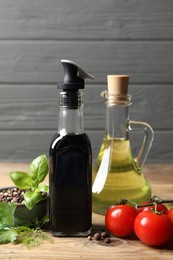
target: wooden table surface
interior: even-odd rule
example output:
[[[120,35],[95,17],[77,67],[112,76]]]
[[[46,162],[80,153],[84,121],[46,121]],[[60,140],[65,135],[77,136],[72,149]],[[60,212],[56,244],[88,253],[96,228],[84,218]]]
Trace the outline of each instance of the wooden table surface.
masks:
[[[167,259],[173,259],[173,241],[164,247],[156,248],[151,247],[144,244],[135,238],[123,239],[115,238],[114,242],[107,245],[102,242],[90,241],[86,238],[72,238],[53,238],[53,243],[44,242],[39,246],[30,250],[26,249],[24,246],[11,244],[0,245],[0,259],[16,259],[20,260],[31,259],[41,260],[48,259],[48,260],[55,259],[127,259],[134,260],[138,259],[142,260],[147,259],[147,260],[160,259],[164,260]],[[157,164],[153,165],[149,164],[143,168],[143,172],[150,182],[154,194],[160,195],[163,199],[173,199],[173,164]],[[28,171],[30,165],[26,163],[0,163],[0,186],[13,185],[8,176],[8,173],[15,170]],[[104,217],[99,215],[93,214],[93,230],[99,230],[104,227]]]

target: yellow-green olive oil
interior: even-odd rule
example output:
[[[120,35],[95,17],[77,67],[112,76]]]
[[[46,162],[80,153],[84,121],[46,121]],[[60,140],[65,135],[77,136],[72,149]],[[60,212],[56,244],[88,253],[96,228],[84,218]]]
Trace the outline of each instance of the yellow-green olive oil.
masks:
[[[141,172],[140,168],[137,165],[136,161],[133,157],[130,145],[130,141],[122,139],[116,138],[110,138],[106,135],[105,137],[95,164],[93,168],[93,181],[92,192],[93,204],[93,211],[100,214],[105,214],[108,207],[114,204],[119,203],[121,199],[128,199],[132,200],[137,203],[148,199],[151,195],[151,189],[149,184]]]

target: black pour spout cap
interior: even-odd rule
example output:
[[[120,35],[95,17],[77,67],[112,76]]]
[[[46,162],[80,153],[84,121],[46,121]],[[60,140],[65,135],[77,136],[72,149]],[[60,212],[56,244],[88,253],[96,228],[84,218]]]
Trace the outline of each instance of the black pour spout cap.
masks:
[[[85,85],[84,79],[88,78],[89,79],[95,79],[95,77],[85,71],[76,63],[72,61],[63,59],[61,62],[63,66],[64,72],[64,78],[63,82],[57,84],[58,89],[63,89],[63,91],[76,91],[80,89],[84,89],[84,85]]]

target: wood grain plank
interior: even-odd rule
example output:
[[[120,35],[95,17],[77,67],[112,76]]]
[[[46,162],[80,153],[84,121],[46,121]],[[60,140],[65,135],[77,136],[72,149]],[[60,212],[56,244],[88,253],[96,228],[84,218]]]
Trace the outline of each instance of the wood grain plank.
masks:
[[[0,83],[41,83],[45,84],[50,83],[55,83],[58,81],[62,81],[63,75],[63,70],[60,61],[62,58],[69,59],[76,61],[85,69],[96,77],[95,83],[105,83],[107,74],[127,74],[131,75],[131,83],[154,83],[167,84],[173,82],[173,72],[172,74],[173,61],[172,42],[141,42],[125,42],[95,41],[91,42],[81,41],[48,41],[44,42],[40,41],[22,42],[18,41],[14,42],[9,41],[0,42]]]
[[[28,130],[22,131],[16,131],[0,131],[0,145],[1,143],[0,152],[0,161],[29,161],[33,159],[37,156],[44,153],[48,155],[50,143],[55,131],[26,131]],[[172,162],[173,154],[173,149],[172,151],[173,143],[173,131],[155,131],[155,139],[147,160],[147,162]],[[91,141],[92,148],[93,154],[93,158],[96,158],[103,140],[104,133],[101,131],[86,131]],[[135,157],[139,151],[140,147],[142,144],[142,136],[135,135],[135,137],[131,138],[132,142],[131,146]]]
[[[7,245],[1,245],[1,255],[2,259],[10,259],[28,260],[28,253],[29,255],[29,259],[34,260],[36,259],[41,260],[45,260],[49,259],[53,260],[62,259],[73,259],[77,260],[82,258],[83,259],[91,260],[94,259],[113,259],[118,260],[121,258],[124,260],[134,260],[138,259],[145,260],[151,259],[149,260],[168,260],[172,259],[172,249],[170,244],[161,248],[156,248],[148,246],[136,239],[125,239],[115,238],[114,242],[110,245],[106,245],[102,242],[90,241],[86,238],[73,238],[65,237],[63,238],[53,238],[53,243],[43,242],[40,247],[34,248],[28,252],[28,249],[19,245],[15,245],[11,244]]]
[[[173,4],[172,0],[162,1],[164,0],[144,0],[146,1],[131,0],[127,1],[123,0],[100,0],[98,5],[95,1],[87,0],[83,1],[77,0],[70,1],[66,0],[48,0],[50,1],[42,0],[22,0],[24,1],[18,0],[0,0],[0,39],[70,39],[122,39],[173,39]]]
[[[91,241],[87,241],[87,238],[80,239],[78,238],[73,239],[67,238],[59,239],[61,238],[54,238],[54,243],[50,245],[48,242],[43,244],[42,249],[30,250],[29,255],[31,260],[36,259],[41,260],[45,260],[49,259],[53,260],[60,259],[75,259],[77,260],[82,258],[87,260],[98,259],[113,259],[117,260],[121,258],[124,260],[129,260],[127,259],[135,260],[140,258],[142,260],[164,260],[168,260],[172,259],[172,250],[166,247],[166,249],[156,249],[149,247],[137,240],[134,241],[129,239],[125,240],[121,239],[116,239],[112,246],[105,246],[104,244]],[[13,251],[13,255],[14,259],[24,260],[28,260],[28,258],[26,249],[21,249],[20,245],[18,246],[10,245],[8,250],[5,244],[2,248],[2,259],[9,259],[8,256],[11,256],[11,251]],[[57,244],[59,245],[57,248]]]
[[[17,130],[53,130],[57,129],[58,115],[58,103],[57,98],[58,92],[56,88],[56,84],[48,85],[26,85],[23,84],[19,85],[0,85],[0,130],[8,130],[12,129]],[[154,130],[166,130],[173,129],[172,119],[173,117],[173,89],[172,85],[134,85],[130,84],[129,89],[129,93],[132,94],[132,105],[129,109],[131,120],[135,120],[144,121],[150,124]],[[104,130],[105,128],[106,107],[104,103],[104,99],[99,94],[108,87],[102,84],[98,85],[90,85],[86,84],[86,88],[84,91],[84,117],[86,130]]]

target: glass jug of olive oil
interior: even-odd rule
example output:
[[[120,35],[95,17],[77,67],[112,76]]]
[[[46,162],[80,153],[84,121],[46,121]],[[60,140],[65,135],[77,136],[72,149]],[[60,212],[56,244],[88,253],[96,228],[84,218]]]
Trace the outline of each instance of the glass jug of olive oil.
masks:
[[[145,161],[152,144],[154,134],[151,126],[144,122],[132,121],[129,120],[129,115],[128,110],[131,103],[131,96],[127,94],[128,88],[128,80],[130,78],[126,75],[108,75],[108,91],[104,91],[102,94],[106,100],[106,124],[105,135],[97,158],[93,168],[92,201],[94,213],[104,214],[109,206],[120,202],[120,199],[127,198],[136,202],[137,203],[148,199],[151,195],[151,189],[149,183],[141,172],[141,169]],[[143,131],[144,135],[143,143],[138,156],[134,159],[132,152],[129,137],[129,131],[132,130]]]

